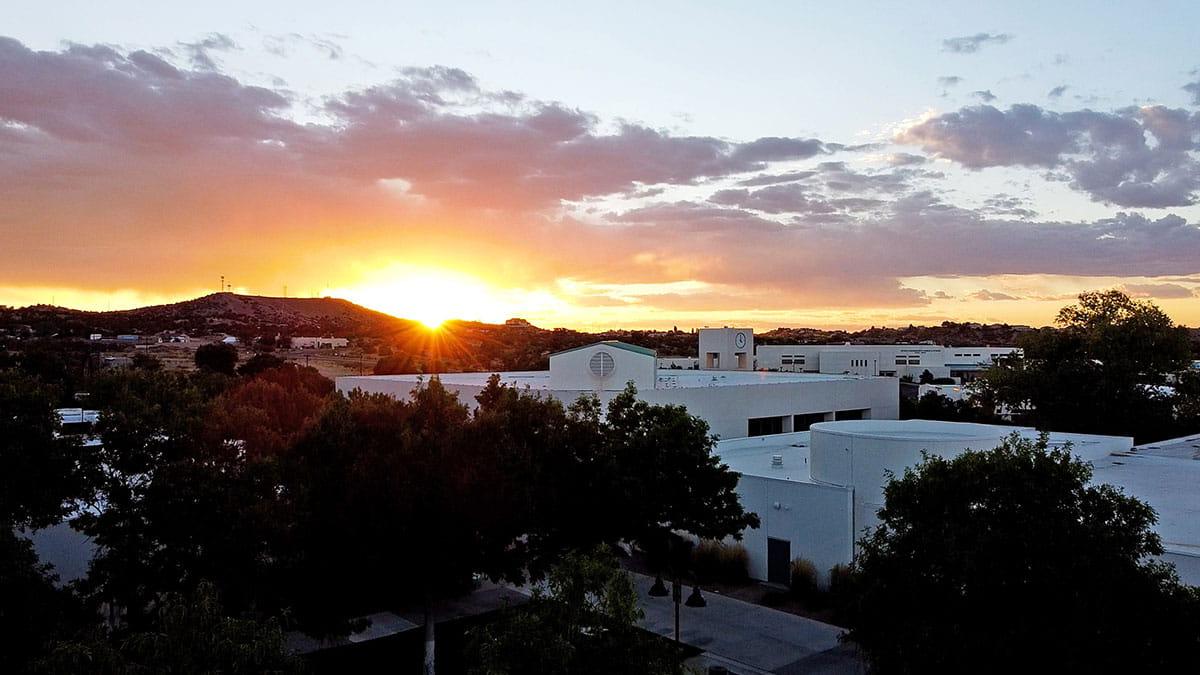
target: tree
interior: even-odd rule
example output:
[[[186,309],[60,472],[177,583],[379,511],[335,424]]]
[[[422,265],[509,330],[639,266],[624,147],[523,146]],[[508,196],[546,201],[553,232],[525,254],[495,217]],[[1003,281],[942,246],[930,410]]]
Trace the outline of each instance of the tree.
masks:
[[[210,372],[233,375],[238,361],[238,355],[236,347],[229,344],[217,343],[202,345],[196,351],[194,357],[195,364],[199,370]]]
[[[933,383],[934,377],[932,373],[928,369],[924,369],[920,375],[918,383],[921,384],[928,384]]]
[[[202,582],[191,594],[168,593],[158,603],[148,630],[110,636],[99,634],[83,640],[59,642],[39,666],[39,671],[49,674],[104,673],[288,673],[300,671],[300,664],[287,650],[282,629],[277,619],[258,620],[233,618],[225,614],[214,585]]]
[[[978,383],[981,400],[1017,411],[1016,419],[1046,430],[1134,436],[1140,442],[1172,436],[1176,427],[1170,399],[1158,388],[1169,374],[1184,370],[1191,356],[1186,330],[1175,326],[1169,317],[1152,303],[1132,299],[1118,290],[1080,294],[1078,304],[1065,307],[1058,316],[1059,329],[1044,329],[1023,336],[1019,342],[1025,354],[1006,357],[985,372]]]
[[[163,365],[161,361],[152,355],[142,352],[136,352],[132,358],[132,365],[134,368],[151,371],[161,370]]]
[[[254,376],[264,371],[277,368],[284,365],[286,361],[272,354],[264,352],[260,352],[251,357],[237,368],[238,375],[247,376]]]
[[[347,619],[388,607],[417,603],[424,607],[426,620],[426,672],[433,671],[433,603],[441,598],[458,595],[472,588],[474,572],[490,570],[504,552],[495,535],[482,530],[489,517],[479,507],[494,486],[479,469],[492,446],[469,432],[470,414],[457,398],[434,379],[414,389],[411,401],[398,401],[386,396],[354,393],[348,398],[337,398],[290,454],[285,475],[285,497],[296,516],[291,565],[299,617],[309,630],[324,634],[347,631]]]
[[[915,402],[905,397],[900,398],[900,418],[965,422],[993,423],[997,420],[994,414],[970,400],[954,400],[935,391],[928,391]]]
[[[60,421],[55,410],[55,392],[37,380],[14,372],[0,372],[0,530],[14,527],[37,528],[58,523],[90,490],[95,458],[81,446],[78,437],[59,434]]]
[[[94,382],[91,395],[101,414],[95,429],[103,443],[91,450],[99,470],[96,480],[96,497],[71,525],[93,538],[99,549],[82,587],[95,603],[126,611],[126,619],[137,624],[147,619],[147,614],[158,591],[176,588],[175,570],[165,574],[156,559],[166,552],[150,533],[156,516],[147,499],[168,466],[202,457],[201,432],[208,400],[196,380],[177,373],[130,370],[115,372]],[[192,526],[216,525],[207,514],[202,521],[186,520],[169,524],[182,533]]]
[[[7,647],[0,649],[0,672],[21,672],[55,634],[65,628],[74,612],[74,597],[56,587],[51,569],[40,561],[31,544],[18,530],[35,529],[59,523],[90,491],[94,465],[76,437],[60,435],[60,422],[55,412],[53,391],[36,380],[16,372],[0,372],[0,632]]]
[[[968,452],[951,460],[932,456],[887,484],[878,528],[863,540],[855,566],[859,591],[851,633],[879,673],[975,672],[1171,672],[1192,667],[1200,653],[1200,593],[1180,584],[1172,566],[1150,559],[1164,550],[1152,528],[1156,516],[1149,506],[1108,485],[1090,486],[1091,468],[1064,449],[1047,449],[1045,436],[1035,442],[1014,435],[993,451]]]
[[[569,552],[550,571],[545,587],[536,587],[530,603],[508,611],[498,622],[473,630],[468,649],[469,672],[490,675],[526,673],[571,673],[580,675],[616,673],[647,674],[684,673],[681,657],[668,643],[650,636],[636,627],[643,614],[639,607],[637,593],[628,574],[622,571],[610,549],[601,547],[592,552]]]

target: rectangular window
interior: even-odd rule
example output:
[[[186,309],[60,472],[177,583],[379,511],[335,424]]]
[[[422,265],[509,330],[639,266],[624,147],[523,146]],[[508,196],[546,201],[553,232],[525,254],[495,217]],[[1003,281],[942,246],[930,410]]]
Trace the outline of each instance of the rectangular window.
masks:
[[[783,427],[784,417],[780,416],[773,417],[753,418],[748,419],[748,436],[758,436],[783,433]]]
[[[793,431],[808,431],[812,424],[825,421],[826,413],[819,412],[817,413],[798,414],[793,416]]]
[[[898,356],[895,360],[895,365],[906,365],[907,363],[906,358],[902,356]]]
[[[841,421],[842,420],[860,420],[864,419],[865,409],[860,409],[856,410],[848,410],[836,411],[835,416],[835,420]]]

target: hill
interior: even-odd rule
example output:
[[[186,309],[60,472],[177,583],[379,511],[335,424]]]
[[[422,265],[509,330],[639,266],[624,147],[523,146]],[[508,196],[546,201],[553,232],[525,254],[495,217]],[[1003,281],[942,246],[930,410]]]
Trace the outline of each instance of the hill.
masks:
[[[336,298],[287,298],[215,293],[183,302],[110,312],[93,312],[43,305],[15,309],[0,307],[0,329],[6,324],[29,326],[37,336],[84,337],[93,332],[150,334],[166,331],[194,334],[226,333],[246,339],[269,335],[337,335],[355,337],[381,336],[411,327],[413,323]]]

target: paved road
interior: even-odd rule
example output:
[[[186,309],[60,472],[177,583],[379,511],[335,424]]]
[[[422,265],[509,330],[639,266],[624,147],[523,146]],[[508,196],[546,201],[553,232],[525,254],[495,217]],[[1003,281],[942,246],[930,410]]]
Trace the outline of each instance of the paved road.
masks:
[[[852,647],[844,645],[838,639],[843,630],[839,627],[712,593],[705,593],[706,608],[680,607],[681,641],[705,650],[707,654],[698,658],[701,666],[719,664],[740,675],[758,675],[764,673],[777,673],[786,675],[813,674],[859,674],[865,672],[864,664]],[[651,577],[633,573],[645,614],[642,627],[659,634],[674,637],[673,603],[669,597],[649,597],[646,592],[654,581]],[[687,587],[684,597],[691,591]]]

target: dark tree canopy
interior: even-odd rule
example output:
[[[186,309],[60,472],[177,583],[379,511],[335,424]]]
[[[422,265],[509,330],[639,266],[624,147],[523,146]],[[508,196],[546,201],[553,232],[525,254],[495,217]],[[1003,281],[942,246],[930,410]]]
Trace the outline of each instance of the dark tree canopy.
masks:
[[[193,358],[198,369],[205,371],[230,375],[234,375],[238,360],[238,354],[235,346],[223,343],[201,345],[197,349]]]
[[[638,629],[637,624],[643,614],[638,605],[638,597],[629,575],[620,569],[609,548],[601,547],[594,551],[567,553],[549,572],[545,592],[538,586],[530,603],[507,612],[498,622],[473,631],[468,651],[469,672],[481,675],[499,675],[525,673],[570,673],[580,675],[620,673],[634,675],[665,675],[685,672],[678,654],[671,652],[661,641]]]
[[[931,456],[887,485],[880,526],[862,542],[855,569],[860,592],[852,633],[880,673],[983,672],[1182,672],[1194,666],[1200,654],[1200,596],[1194,588],[1180,585],[1171,566],[1147,559],[1163,552],[1158,536],[1151,529],[1156,517],[1150,506],[1107,485],[1090,486],[1091,468],[1062,449],[1048,450],[1044,438],[1037,443],[1014,436],[993,451],[967,453],[950,460]]]
[[[1023,336],[1020,343],[1025,355],[1006,357],[986,372],[978,384],[982,401],[1005,406],[1017,413],[1018,420],[1049,430],[1134,436],[1140,443],[1181,434],[1173,409],[1173,398],[1158,388],[1170,374],[1186,369],[1191,355],[1186,329],[1177,327],[1165,313],[1148,301],[1135,300],[1118,290],[1080,294],[1078,304],[1065,307],[1058,315],[1059,330],[1041,330]]]

